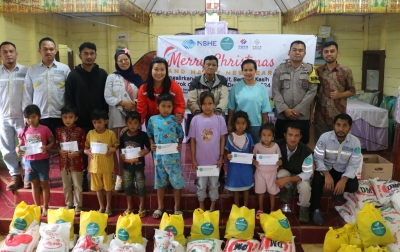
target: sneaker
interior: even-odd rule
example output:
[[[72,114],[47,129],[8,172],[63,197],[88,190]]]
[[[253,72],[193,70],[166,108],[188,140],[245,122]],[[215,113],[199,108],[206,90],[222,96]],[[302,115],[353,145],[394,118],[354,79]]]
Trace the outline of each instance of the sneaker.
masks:
[[[11,182],[7,185],[6,190],[9,191],[14,191],[19,189],[23,187],[24,184],[20,175],[15,175],[11,177]]]
[[[293,192],[293,187],[287,188],[285,186],[284,191],[280,196],[280,201],[283,203],[288,204],[291,198],[292,198]]]
[[[117,175],[115,186],[115,191],[122,191],[123,189],[122,185],[123,181],[121,176]]]
[[[31,186],[31,182],[29,181],[24,181],[24,183],[23,187],[26,189],[31,189],[32,187]]]
[[[322,214],[319,209],[316,209],[313,214],[313,222],[317,225],[323,225],[324,223],[323,219]]]
[[[299,222],[305,223],[309,222],[309,208],[307,207],[300,207]]]

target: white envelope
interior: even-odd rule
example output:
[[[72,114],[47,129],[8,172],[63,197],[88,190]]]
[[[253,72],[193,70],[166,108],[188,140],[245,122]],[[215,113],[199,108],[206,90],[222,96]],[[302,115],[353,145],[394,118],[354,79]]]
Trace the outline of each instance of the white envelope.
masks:
[[[218,166],[214,165],[210,165],[212,166],[198,166],[197,175],[198,177],[207,176],[219,176],[220,170],[221,169],[216,167]]]
[[[177,146],[178,148],[178,143],[172,143],[168,144],[156,144],[157,146],[156,153],[157,155],[170,154],[178,153]]]
[[[251,164],[252,164],[253,158],[253,154],[243,153],[236,152],[232,152],[232,159],[230,161],[234,163]]]
[[[279,159],[279,155],[277,154],[257,154],[256,156],[256,160],[258,161],[260,165],[276,165],[276,164]]]
[[[20,149],[25,152],[24,156],[27,156],[36,154],[43,153],[43,152],[41,148],[42,146],[42,142],[38,142],[40,143],[32,143],[28,145],[22,146],[20,146]]]
[[[91,142],[91,153],[96,154],[106,154],[108,150],[108,145],[103,143],[93,142]]]
[[[139,153],[141,150],[140,146],[135,148],[129,148],[121,149],[122,153],[123,154],[125,155],[125,159],[131,159],[140,157]]]
[[[75,152],[79,151],[77,141],[69,141],[71,142],[66,142],[60,143],[61,149],[65,151],[70,151]]]

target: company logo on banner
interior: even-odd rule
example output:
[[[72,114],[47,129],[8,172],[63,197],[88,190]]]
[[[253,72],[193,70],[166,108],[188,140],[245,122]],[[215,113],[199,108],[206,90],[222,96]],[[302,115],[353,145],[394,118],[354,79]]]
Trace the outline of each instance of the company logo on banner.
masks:
[[[215,55],[218,59],[218,73],[226,77],[229,89],[237,82],[243,80],[241,68],[241,63],[247,59],[252,59],[256,61],[257,65],[257,69],[255,79],[267,87],[270,96],[272,96],[272,79],[275,68],[289,58],[288,53],[292,42],[296,40],[300,40],[304,42],[307,48],[304,62],[313,64],[315,56],[316,38],[314,35],[267,35],[259,34],[237,35],[201,35],[179,36],[160,36],[158,39],[157,55],[166,59],[169,65],[169,76],[181,86],[186,100],[190,82],[194,77],[203,74],[203,58],[209,55]]]

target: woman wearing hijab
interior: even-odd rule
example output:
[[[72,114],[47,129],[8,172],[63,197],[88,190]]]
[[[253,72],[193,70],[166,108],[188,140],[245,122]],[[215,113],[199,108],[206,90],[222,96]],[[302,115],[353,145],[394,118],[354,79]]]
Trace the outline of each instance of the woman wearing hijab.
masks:
[[[134,73],[129,50],[125,48],[125,49],[117,51],[114,57],[115,63],[116,71],[107,77],[104,95],[105,99],[109,106],[109,117],[108,128],[114,131],[117,137],[119,138],[122,129],[126,126],[125,117],[126,112],[132,111],[136,109],[137,102],[136,102],[138,90],[143,83],[142,79],[139,75]],[[116,174],[121,176],[122,170],[122,163],[119,159],[119,150],[116,153]]]

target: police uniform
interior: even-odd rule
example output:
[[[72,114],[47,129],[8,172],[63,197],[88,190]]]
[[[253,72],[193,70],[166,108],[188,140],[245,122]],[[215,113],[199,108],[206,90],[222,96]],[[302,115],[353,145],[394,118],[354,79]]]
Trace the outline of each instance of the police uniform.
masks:
[[[314,149],[314,160],[316,167],[316,171],[312,183],[312,204],[315,209],[321,209],[320,202],[322,196],[325,179],[321,172],[324,171],[329,171],[336,185],[339,180],[343,177],[348,177],[348,181],[346,183],[344,191],[351,193],[355,192],[358,188],[358,181],[356,175],[355,177],[356,172],[362,161],[361,147],[359,139],[353,135],[349,133],[342,143],[339,142],[334,131],[330,131],[321,135]]]
[[[302,137],[301,141],[305,144],[307,144],[309,140],[309,130],[310,106],[313,101],[316,94],[319,81],[312,64],[307,63],[303,63],[298,67],[294,67],[291,65],[289,59],[286,62],[279,65],[274,72],[272,84],[272,93],[275,105],[275,117],[277,118],[276,127],[276,133],[275,135],[276,139],[280,139],[284,138],[284,131],[286,124],[292,121],[285,117],[284,111],[289,108],[297,110],[300,114],[296,121],[301,125],[301,129]]]

